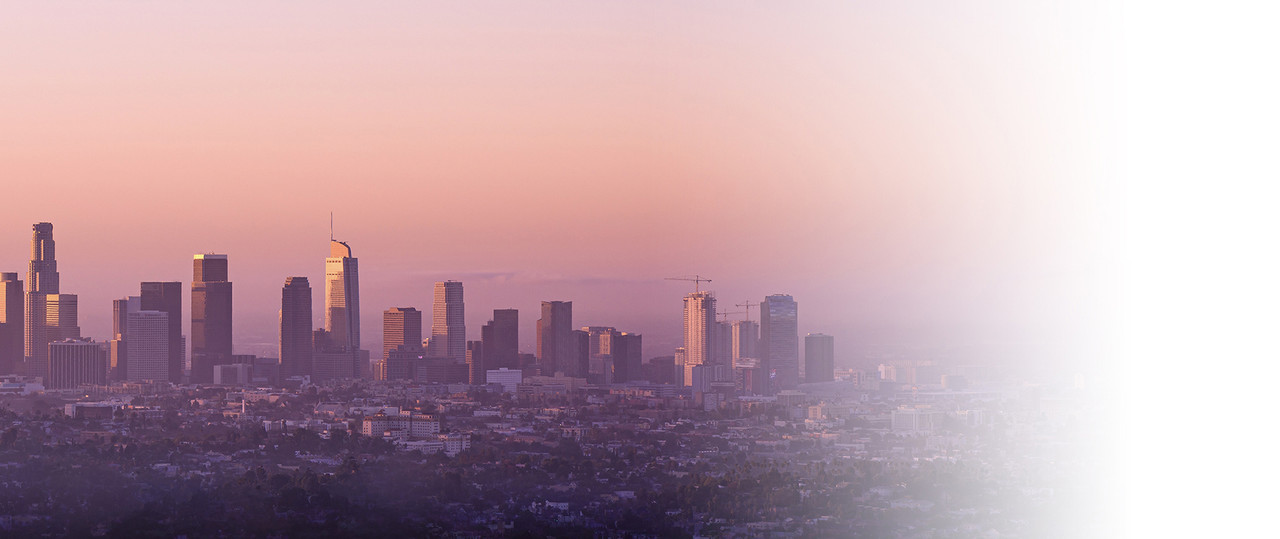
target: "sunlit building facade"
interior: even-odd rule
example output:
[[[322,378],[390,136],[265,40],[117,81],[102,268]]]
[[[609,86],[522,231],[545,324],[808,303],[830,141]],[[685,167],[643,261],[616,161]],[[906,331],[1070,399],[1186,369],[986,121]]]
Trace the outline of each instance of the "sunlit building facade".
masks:
[[[766,297],[760,305],[761,320],[760,327],[759,354],[764,375],[768,381],[765,388],[772,394],[782,390],[795,389],[799,382],[799,344],[797,314],[797,304],[790,295],[776,294]]]
[[[330,246],[331,252],[325,263],[326,284],[325,289],[325,329],[329,334],[332,348],[352,351],[360,349],[360,316],[358,259],[353,257],[351,249],[345,242],[331,240]]]
[[[684,299],[683,334],[683,370],[683,382],[687,387],[693,382],[692,370],[694,366],[712,363],[715,344],[715,333],[716,329],[715,298],[711,292],[703,291],[687,295]]]
[[[465,362],[466,354],[465,310],[464,308],[463,283],[456,281],[435,282],[430,347],[428,355],[435,358],[445,358],[460,362]]]

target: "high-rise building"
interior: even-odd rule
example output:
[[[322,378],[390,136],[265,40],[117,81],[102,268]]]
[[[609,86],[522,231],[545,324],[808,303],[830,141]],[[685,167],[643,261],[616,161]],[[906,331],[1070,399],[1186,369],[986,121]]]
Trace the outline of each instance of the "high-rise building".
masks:
[[[52,342],[80,338],[80,329],[78,325],[78,297],[73,294],[47,294],[45,298],[45,325],[47,338]]]
[[[328,352],[316,351],[313,355],[313,368],[310,376],[312,384],[333,380],[358,378],[360,374],[357,370],[362,358],[367,360],[367,354],[362,354],[345,350],[334,352]]]
[[[612,375],[606,382],[617,383],[642,380],[642,352],[641,348],[642,338],[640,334],[622,332],[610,337],[610,352],[612,368]]]
[[[113,300],[112,323],[112,333],[113,337],[127,337],[127,317],[128,313],[141,310],[141,296],[129,296],[129,297]]]
[[[516,369],[520,368],[518,346],[518,311],[514,309],[494,309],[493,314],[493,319],[482,328],[481,339],[484,352],[484,371],[501,368]]]
[[[169,313],[161,311],[143,310],[128,313],[127,318],[128,352],[128,366],[125,379],[132,382],[153,381],[172,381],[170,370],[173,356],[170,351],[171,334],[169,320]]]
[[[22,282],[16,272],[0,273],[0,374],[13,374],[18,372],[23,364],[25,355],[24,350],[25,313],[24,309],[25,299]]]
[[[168,364],[166,370],[169,382],[182,383],[185,366],[185,340],[182,334],[182,282],[143,282],[140,286],[140,310],[145,311],[157,311],[167,314],[166,324],[168,337],[165,349],[168,356]],[[129,381],[144,380],[129,374]],[[129,332],[132,333],[132,325]]]
[[[108,342],[108,378],[113,381],[127,381],[128,359],[127,352],[128,314],[141,311],[141,296],[131,296],[124,298],[113,300],[112,323],[112,337]]]
[[[576,362],[577,343],[572,333],[572,301],[542,301],[541,306],[541,317],[536,323],[537,351],[539,374],[552,377],[556,371],[565,371],[565,367]]]
[[[485,384],[483,341],[467,341],[466,362],[468,369],[468,383],[472,385],[481,385]]]
[[[588,377],[595,383],[607,383],[606,372],[611,370],[606,367],[612,361],[612,337],[619,334],[616,328],[603,326],[588,326],[580,329],[589,333]]]
[[[49,372],[44,382],[46,389],[65,389],[74,388],[82,384],[103,385],[107,384],[107,352],[102,343],[94,342],[90,339],[68,339],[49,343]]]
[[[712,363],[719,365],[732,365],[732,324],[726,321],[716,321],[713,326],[712,339],[713,337],[712,352]]]
[[[287,277],[282,292],[279,343],[280,367],[284,377],[295,376],[309,376],[312,371],[313,343],[312,292],[307,277]]]
[[[383,350],[382,359],[387,359],[389,352],[398,348],[403,347],[408,350],[416,350],[420,348],[422,339],[422,312],[412,307],[392,308],[383,313]]]
[[[195,254],[193,261],[193,279],[191,287],[191,334],[192,352],[191,381],[198,383],[213,383],[214,366],[232,363],[232,284],[228,279],[228,262],[226,254]]]
[[[32,252],[27,277],[27,288],[25,309],[24,336],[25,374],[44,377],[47,373],[48,355],[48,344],[52,340],[47,330],[46,307],[46,295],[59,293],[59,278],[55,256],[55,243],[53,237],[53,224],[45,222],[33,224]]]
[[[731,333],[731,357],[735,365],[743,358],[757,358],[757,349],[759,337],[759,324],[749,320],[733,321]]]
[[[385,372],[383,380],[414,380],[417,372],[425,359],[425,352],[419,344],[411,346],[400,346],[387,352],[387,357],[383,362]]]
[[[805,382],[810,383],[834,381],[834,337],[820,333],[810,333],[805,336]]]
[[[562,366],[559,370],[563,372],[566,377],[586,378],[589,370],[590,340],[590,336],[587,331],[579,330],[573,330],[571,339],[573,340],[575,349],[569,362],[562,362]]]
[[[331,240],[330,246],[331,252],[325,263],[326,273],[325,300],[325,329],[328,333],[333,348],[351,351],[359,350],[361,345],[360,336],[358,259],[353,257],[351,249],[347,243]]]
[[[347,367],[335,364],[335,357],[324,357],[325,366],[321,373],[320,354],[313,354],[313,381],[319,381],[316,377],[332,376],[336,378],[365,378],[370,371],[369,352],[361,349],[361,336],[358,259],[354,258],[349,244],[330,239],[330,257],[326,259],[326,291],[325,328],[329,334],[329,348],[336,352],[342,351],[347,353],[350,359],[351,374],[347,374]]]
[[[715,299],[711,292],[702,291],[689,294],[684,299],[684,315],[683,319],[684,339],[683,369],[684,367],[683,383],[687,386],[692,384],[692,368],[698,365],[713,363],[713,358],[716,326]]]
[[[797,317],[797,304],[791,296],[780,294],[767,296],[760,306],[761,317],[758,350],[764,375],[767,380],[766,391],[773,395],[782,390],[795,389],[799,382],[799,343]]]
[[[430,357],[451,359],[457,362],[465,362],[466,344],[463,287],[461,281],[450,281],[435,282],[431,336],[430,345],[432,349],[427,351]]]

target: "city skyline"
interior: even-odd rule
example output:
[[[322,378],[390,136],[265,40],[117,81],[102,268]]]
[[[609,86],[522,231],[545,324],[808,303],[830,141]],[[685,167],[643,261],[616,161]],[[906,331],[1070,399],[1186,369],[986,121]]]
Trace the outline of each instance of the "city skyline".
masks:
[[[219,254],[195,254],[194,276],[191,281],[149,282],[143,282],[144,291],[148,285],[154,288],[164,285],[166,297],[184,289],[190,288],[194,300],[202,290],[211,284],[207,282],[198,287],[193,285],[201,284],[196,280],[200,277],[201,271],[210,260],[219,264],[216,269],[212,270],[215,279],[227,279],[227,255]],[[359,296],[359,275],[354,270],[357,259],[351,256],[353,249],[345,242],[330,240],[330,256],[326,260],[326,283],[332,280],[334,284],[349,280],[344,275],[343,269],[354,275],[357,304]],[[274,336],[275,343],[249,342],[238,340],[232,343],[232,352],[220,352],[224,354],[251,354],[267,357],[279,357],[279,319],[280,311],[277,303],[275,326],[271,329],[278,331]],[[442,286],[450,285],[455,287],[451,293],[460,296],[462,282],[451,279],[433,282],[431,288],[432,292],[429,304],[436,316],[442,316],[447,310],[440,301]],[[684,337],[680,334],[675,334],[673,339],[666,342],[659,341],[656,346],[646,342],[646,346],[653,346],[644,351],[644,360],[654,357],[668,356],[676,353],[676,349],[684,346]],[[78,300],[76,295],[64,294],[50,295],[57,300],[59,296],[65,298],[60,302],[54,300],[54,304],[65,303],[69,304],[61,310],[69,312],[73,331],[69,332],[66,337],[79,338],[81,333],[79,326],[74,326],[78,317]],[[188,353],[192,351],[192,335],[194,330],[190,326],[182,325],[178,334],[172,342],[177,342],[181,344],[177,353],[183,356],[183,362],[189,366],[194,357],[187,357]],[[520,333],[531,334],[520,339],[518,351],[522,353],[537,353],[537,324],[536,320],[530,323],[531,327]],[[717,333],[723,329],[726,333],[723,337],[724,344],[728,344],[730,340],[728,333],[731,325],[743,322],[752,323],[744,318],[740,320],[729,320],[725,322],[711,322],[712,333]],[[856,358],[850,355],[837,355],[836,360],[837,365],[842,367],[853,366],[860,360],[865,358]],[[376,350],[383,347],[381,335],[377,335],[375,341],[370,342],[366,339],[359,348],[368,353],[371,345]],[[108,329],[101,337],[97,334],[85,334],[86,338],[93,338],[102,342],[108,341],[114,337],[114,329]],[[323,328],[326,320],[323,314],[315,314],[312,324],[316,327]],[[226,286],[226,303],[230,303],[230,283],[224,280],[213,284],[220,284]],[[749,311],[734,311],[726,314],[743,317],[750,317]],[[627,314],[615,311],[614,319],[604,320],[610,322],[615,319],[628,319]],[[674,318],[679,323],[679,314],[666,313],[658,316],[662,318]],[[107,311],[107,324],[115,327],[111,317],[120,314]],[[483,336],[477,331],[475,335],[466,334],[466,340],[478,340]],[[168,305],[168,309],[181,309],[181,303],[179,298],[177,304]],[[738,304],[739,308],[745,305],[755,307],[761,304],[751,303],[749,298],[747,304]],[[314,308],[313,312],[325,313],[324,304],[318,308]],[[714,295],[713,291],[709,289],[700,293]],[[366,312],[362,308],[360,318],[366,318]],[[264,328],[256,327],[255,332],[259,335]],[[375,322],[382,324],[381,311],[379,317]],[[313,302],[323,302],[321,298],[313,298]],[[305,282],[306,277],[289,277],[289,279],[299,278]],[[229,317],[229,312],[224,312],[220,316]],[[690,296],[686,295],[684,299],[686,305]],[[250,303],[257,303],[258,298],[253,298]],[[548,300],[541,300],[539,304],[547,304]],[[456,305],[460,310],[462,304],[460,300]],[[429,328],[424,326],[424,336]],[[726,351],[726,360],[729,360],[728,351]],[[56,307],[52,316],[56,318]],[[643,331],[634,331],[631,333],[643,333]],[[603,283],[593,283],[598,287]],[[193,314],[196,305],[192,304]],[[832,327],[830,323],[823,327]],[[664,288],[671,288],[668,283]],[[341,299],[339,294],[339,299],[345,303],[345,299]],[[230,337],[224,333],[223,338]],[[874,346],[881,343],[870,343]],[[209,377],[201,375],[201,379]],[[663,280],[673,280],[671,277]],[[357,327],[362,323],[357,321]],[[359,335],[358,328],[355,333]],[[38,223],[42,225],[49,223]]]
[[[1270,108],[1251,102],[1271,89],[1253,57],[1266,30],[1212,35],[1249,12],[1124,3],[821,2],[800,4],[560,0],[544,3],[389,0],[376,8],[339,2],[52,3],[17,0],[0,19],[0,199],[0,415],[0,448],[9,532],[23,535],[654,536],[1140,536],[1200,528],[1142,512],[1148,497],[1218,531],[1241,520],[1199,515],[1230,501],[1167,502],[1146,492],[1161,470],[1191,462],[1191,479],[1255,476],[1193,466],[1216,451],[1154,435],[1213,415],[1197,394],[1148,398],[1150,388],[1192,391],[1195,370],[1176,356],[1264,358],[1234,349],[1240,333],[1264,333],[1273,316],[1236,321],[1232,295],[1262,304],[1273,287],[1244,279],[1273,269],[1234,254],[1267,243],[1220,227],[1223,221],[1257,232],[1264,209],[1201,215],[1251,191],[1219,195],[1200,185],[1265,175],[1239,169],[1270,137],[1238,137],[1237,122],[1266,127]],[[1255,290],[1197,286],[1183,274],[1197,263],[1218,265],[1201,273]],[[1195,486],[1234,499],[1245,491]],[[1169,220],[1142,212],[1168,206]]]
[[[37,221],[58,223],[61,273],[86,307],[132,293],[125,284],[146,279],[186,282],[191,252],[225,252],[236,261],[235,343],[251,354],[273,347],[279,280],[307,275],[321,297],[316,257],[334,211],[336,231],[362,258],[361,318],[369,325],[387,307],[409,305],[427,311],[433,282],[452,279],[468,284],[467,327],[480,328],[493,308],[514,307],[532,315],[546,298],[573,300],[578,321],[643,332],[649,349],[679,346],[682,288],[661,278],[697,272],[713,277],[716,296],[732,303],[787,292],[805,303],[805,330],[837,335],[850,353],[872,343],[935,343],[941,345],[1044,342],[1052,349],[1075,347],[1106,324],[1112,296],[1096,282],[1112,266],[1095,238],[1109,229],[1094,203],[1107,178],[1094,173],[1110,127],[1102,117],[1083,113],[1106,89],[1080,84],[1108,56],[1087,15],[1009,6],[951,6],[927,13],[894,6],[823,5],[796,9],[754,5],[723,21],[718,7],[578,4],[571,13],[510,4],[499,18],[482,6],[401,5],[360,18],[333,4],[306,10],[163,9],[117,6],[132,16],[38,5],[0,24],[0,44],[26,52],[11,63],[1,158],[13,200],[58,200],[0,215],[0,231],[20,231]],[[24,271],[26,245],[20,233],[0,233],[0,271]],[[86,335],[107,335],[107,310],[85,307],[79,323]],[[531,351],[533,326],[525,324],[520,348]]]

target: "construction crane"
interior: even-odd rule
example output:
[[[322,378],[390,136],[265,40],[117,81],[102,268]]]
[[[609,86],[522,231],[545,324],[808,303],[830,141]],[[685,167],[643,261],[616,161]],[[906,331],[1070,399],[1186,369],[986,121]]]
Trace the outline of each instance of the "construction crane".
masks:
[[[746,314],[746,311],[734,311],[730,312],[717,312],[717,315],[724,317],[720,322],[727,322],[727,317],[730,315]]]
[[[735,304],[735,306],[740,307],[745,307],[747,316],[747,321],[750,321],[750,310],[752,307],[756,307],[760,305],[760,303],[753,303],[748,300],[747,302],[740,304]]]
[[[711,279],[707,278],[703,278],[699,275],[694,275],[690,276],[674,277],[664,278],[666,280],[690,281],[695,282],[695,293],[700,292],[700,286],[699,286],[701,282],[711,282]]]

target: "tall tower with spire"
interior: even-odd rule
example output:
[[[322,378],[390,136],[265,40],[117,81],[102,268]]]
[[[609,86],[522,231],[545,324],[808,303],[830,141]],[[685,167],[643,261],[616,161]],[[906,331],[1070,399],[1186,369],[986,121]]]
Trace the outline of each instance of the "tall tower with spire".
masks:
[[[361,345],[360,336],[358,259],[352,256],[352,251],[347,243],[331,239],[330,244],[330,254],[325,263],[325,327],[334,348],[342,348],[348,351],[358,351]]]

